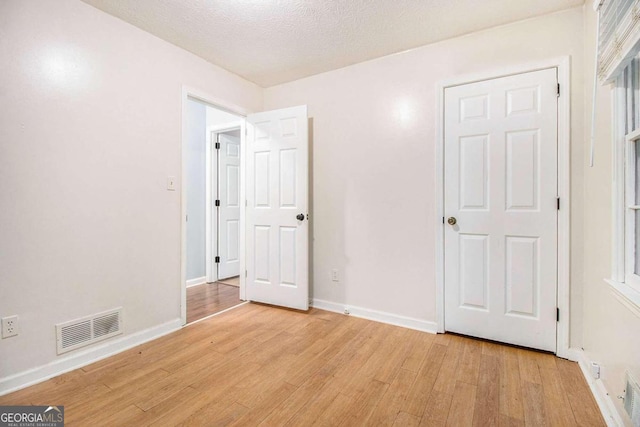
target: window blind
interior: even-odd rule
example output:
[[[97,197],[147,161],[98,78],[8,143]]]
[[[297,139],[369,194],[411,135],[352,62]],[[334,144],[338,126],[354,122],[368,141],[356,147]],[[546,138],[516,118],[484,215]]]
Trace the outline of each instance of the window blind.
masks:
[[[596,3],[599,8],[599,22],[598,35],[599,39],[598,50],[598,76],[602,82],[611,82],[615,79],[638,52],[640,37],[640,0],[602,0]]]

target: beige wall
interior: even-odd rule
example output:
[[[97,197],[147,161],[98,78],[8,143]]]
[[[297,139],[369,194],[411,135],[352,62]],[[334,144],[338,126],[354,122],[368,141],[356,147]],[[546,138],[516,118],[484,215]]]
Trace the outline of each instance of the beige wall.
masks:
[[[316,298],[350,306],[357,306],[431,322],[436,322],[435,287],[435,156],[436,84],[454,77],[491,71],[499,75],[504,68],[562,56],[571,56],[572,112],[572,243],[575,248],[582,248],[582,172],[584,155],[583,94],[583,18],[582,7],[453,39],[270,88],[265,91],[265,110],[307,103],[313,122],[313,228],[314,242],[313,293]],[[572,259],[572,345],[581,345],[580,332],[582,253],[577,250]],[[340,269],[341,282],[337,284],[329,279],[332,268]]]
[[[624,393],[624,374],[627,369],[640,379],[640,318],[617,299],[611,289],[602,279],[611,277],[612,265],[611,259],[612,243],[612,173],[611,106],[612,95],[610,86],[599,87],[597,99],[597,123],[595,161],[594,168],[584,167],[584,192],[585,196],[584,217],[584,271],[583,346],[587,359],[601,364],[602,383],[624,421],[621,399],[616,398]],[[585,56],[586,62],[584,91],[589,102],[591,97],[596,23],[595,14],[589,5],[585,9]],[[585,129],[590,129],[591,123],[590,101],[585,107]],[[584,165],[588,163],[588,152],[585,151]]]
[[[4,0],[0,2],[0,106],[0,180],[3,184],[0,213],[0,316],[19,315],[21,335],[0,341],[0,388],[5,377],[61,359],[57,357],[54,324],[121,306],[124,312],[124,329],[127,336],[180,318],[180,191],[166,191],[167,176],[181,177],[181,100],[183,84],[245,109],[257,111],[262,108],[262,89],[189,53],[77,0]]]

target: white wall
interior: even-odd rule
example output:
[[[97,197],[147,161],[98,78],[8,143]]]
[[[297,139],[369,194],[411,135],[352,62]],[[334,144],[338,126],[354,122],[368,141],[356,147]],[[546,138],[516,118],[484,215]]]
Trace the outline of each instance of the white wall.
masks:
[[[0,3],[0,61],[3,76],[0,80],[0,180],[3,184],[0,212],[0,316],[20,315],[21,335],[0,341],[0,378],[56,361],[54,324],[119,306],[124,307],[125,331],[127,335],[180,318],[180,256],[181,192],[166,191],[167,176],[181,177],[181,102],[183,84],[250,111],[262,110],[262,89],[207,62],[77,0],[5,0]]]
[[[613,292],[603,279],[611,277],[612,267],[611,259],[612,243],[612,150],[611,105],[612,95],[610,86],[601,86],[596,100],[597,110],[595,163],[593,168],[586,167],[584,175],[584,285],[584,339],[583,346],[587,360],[601,363],[601,383],[605,388],[620,415],[624,420],[622,401],[616,397],[623,394],[625,370],[629,370],[636,378],[640,380],[640,311],[634,312],[616,298]],[[585,9],[585,45],[586,59],[584,92],[588,107],[585,111],[585,129],[590,129],[591,125],[590,109],[593,72],[594,49],[596,29],[595,14],[589,5]],[[584,152],[583,165],[588,163],[588,152]]]
[[[313,122],[313,189],[314,281],[313,296],[318,299],[377,310],[427,321],[436,321],[435,290],[435,167],[436,83],[451,77],[492,70],[499,74],[504,67],[567,55],[571,55],[572,65],[571,83],[576,90],[572,91],[572,209],[572,242],[575,249],[582,246],[583,88],[583,20],[582,7],[442,42],[270,88],[265,91],[265,110],[307,103]],[[579,252],[572,258],[572,317],[580,319],[582,258]],[[581,333],[578,320],[572,323],[572,345],[579,345]],[[341,282],[337,284],[329,280],[332,267],[340,270]]]
[[[188,99],[186,123],[187,127],[187,149],[185,153],[186,176],[187,210],[186,237],[187,241],[186,252],[186,281],[204,277],[206,273],[205,259],[206,255],[206,145],[207,105],[194,100]]]
[[[229,113],[218,108],[214,108],[210,106],[207,106],[206,111],[206,126],[222,126],[240,121],[242,118],[233,114]]]

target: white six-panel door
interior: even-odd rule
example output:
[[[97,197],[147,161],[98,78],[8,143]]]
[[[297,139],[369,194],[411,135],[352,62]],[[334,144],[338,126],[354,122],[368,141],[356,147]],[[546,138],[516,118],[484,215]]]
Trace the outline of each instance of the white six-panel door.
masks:
[[[218,221],[219,221],[218,230],[219,239],[218,244],[218,252],[220,259],[218,266],[218,281],[239,275],[240,202],[240,138],[220,132],[218,139],[220,146],[218,150],[218,169],[219,173],[218,190],[218,197],[220,201]]]
[[[308,309],[308,190],[308,130],[306,105],[284,109],[259,113],[247,116],[247,152],[246,163],[247,169],[246,192],[247,198],[246,217],[247,267],[246,300],[261,302],[304,310]]]
[[[556,351],[557,226],[557,68],[543,70],[453,87],[445,89],[444,135],[445,139],[445,249],[445,330],[550,351]]]

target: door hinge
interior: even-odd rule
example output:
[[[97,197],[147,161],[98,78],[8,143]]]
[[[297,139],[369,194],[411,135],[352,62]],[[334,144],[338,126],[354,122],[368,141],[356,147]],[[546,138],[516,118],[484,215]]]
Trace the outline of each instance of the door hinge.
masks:
[[[218,149],[216,150],[220,149],[220,142],[216,142],[215,145],[215,149]]]
[[[215,263],[220,263],[220,258],[221,257],[217,256],[215,258]]]
[[[560,316],[560,312],[559,308],[557,308],[556,313],[556,318],[557,322],[559,322]]]
[[[560,85],[558,82],[557,87],[557,95],[559,98],[560,94]]]
[[[249,276],[248,275],[248,271],[246,269],[245,271],[245,277]]]
[[[215,201],[215,206],[219,207],[220,205],[220,200],[218,199],[216,200]]]
[[[557,198],[557,210],[560,210],[560,198]]]

